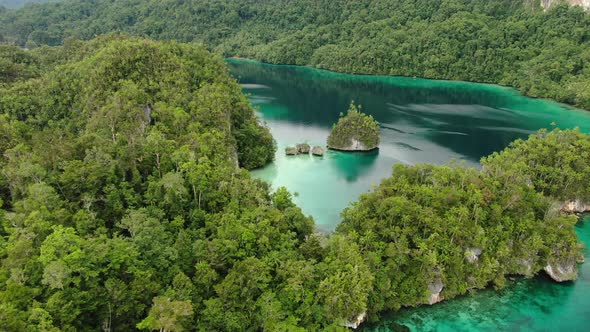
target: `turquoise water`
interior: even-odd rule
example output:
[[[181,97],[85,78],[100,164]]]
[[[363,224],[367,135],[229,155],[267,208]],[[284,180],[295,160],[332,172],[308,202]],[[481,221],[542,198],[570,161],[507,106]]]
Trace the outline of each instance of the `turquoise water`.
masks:
[[[586,250],[584,255],[588,263],[581,264],[578,278],[575,282],[555,283],[543,274],[531,280],[520,279],[500,291],[486,290],[438,304],[434,306],[405,309],[389,315],[385,315],[380,323],[363,328],[363,331],[385,332],[394,330],[393,324],[402,324],[415,331],[590,331],[590,253]],[[590,217],[587,217],[575,227],[581,242],[588,244],[590,240]]]
[[[511,89],[492,85],[393,77],[364,76],[340,74],[304,67],[267,65],[245,60],[230,59],[229,64],[231,73],[237,78],[261,117],[269,126],[279,148],[274,163],[252,174],[267,181],[275,188],[283,185],[296,194],[295,201],[305,213],[313,216],[320,231],[332,231],[339,222],[342,209],[391,173],[393,163],[445,163],[454,159],[476,167],[481,157],[502,149],[517,138],[523,138],[541,128],[550,128],[552,122],[563,128],[581,127],[583,131],[590,132],[590,112],[576,110],[554,102],[523,97]],[[354,154],[330,151],[322,158],[307,156],[285,156],[284,147],[304,142],[314,145],[325,145],[332,124],[338,120],[340,112],[345,112],[352,100],[363,106],[363,111],[373,115],[381,124],[381,144],[378,152]]]
[[[553,121],[562,128],[580,127],[583,132],[590,132],[590,112],[575,110],[560,104],[544,100],[525,98],[511,89],[490,85],[405,78],[345,75],[302,67],[266,65],[245,60],[229,60],[231,72],[238,79],[262,118],[269,126],[279,146],[275,163],[252,173],[270,182],[274,187],[285,186],[297,195],[294,200],[308,214],[312,215],[321,230],[330,231],[338,224],[340,211],[391,172],[391,164],[398,162],[412,164],[421,162],[442,163],[455,159],[476,167],[481,157],[502,149],[515,139],[524,137],[540,128],[550,128]],[[581,265],[578,281],[560,284],[553,282],[542,274],[531,280],[517,279],[501,291],[485,290],[435,305],[406,309],[383,316],[379,323],[362,327],[364,331],[394,331],[402,325],[418,331],[590,331],[590,263]],[[285,157],[283,147],[302,142],[324,145],[331,126],[352,100],[363,105],[364,111],[373,115],[381,124],[382,143],[378,151],[366,154],[350,154],[330,151],[323,159],[306,156]],[[590,239],[590,217],[576,226],[581,242],[588,243]],[[585,252],[586,260],[590,260],[589,252]]]

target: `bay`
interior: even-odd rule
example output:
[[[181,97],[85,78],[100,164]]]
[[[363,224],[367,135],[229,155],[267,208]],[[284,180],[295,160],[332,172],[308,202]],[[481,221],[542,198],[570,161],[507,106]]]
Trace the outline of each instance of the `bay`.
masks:
[[[454,160],[477,168],[481,157],[503,149],[515,139],[524,138],[541,128],[551,128],[553,123],[562,128],[578,127],[585,132],[590,132],[590,112],[574,109],[565,105],[546,100],[523,97],[512,89],[493,85],[396,77],[367,76],[342,74],[305,67],[269,65],[247,60],[229,59],[230,72],[237,78],[261,117],[268,125],[277,142],[278,149],[274,163],[252,172],[254,176],[267,181],[275,188],[285,186],[295,195],[294,200],[306,214],[313,216],[320,231],[332,232],[340,221],[339,215],[346,206],[390,174],[394,163],[444,163]],[[381,144],[379,150],[368,153],[349,153],[330,151],[322,158],[307,156],[285,156],[285,147],[305,142],[314,145],[325,146],[331,126],[338,120],[340,113],[345,113],[351,101],[361,105],[363,112],[370,114],[381,123]]]
[[[582,132],[590,133],[590,112],[578,110],[551,101],[527,98],[508,88],[492,85],[395,77],[382,77],[339,74],[305,67],[268,65],[246,60],[230,59],[228,63],[232,74],[236,77],[258,111],[260,118],[268,124],[278,145],[275,163],[251,173],[269,182],[274,188],[284,186],[297,194],[294,200],[306,214],[312,215],[321,231],[330,232],[338,225],[340,211],[389,174],[394,163],[444,163],[455,160],[477,168],[479,158],[504,148],[515,139],[524,138],[541,128],[570,128],[579,127]],[[383,316],[380,322],[363,326],[362,331],[393,331],[403,325],[414,331],[581,331],[590,329],[590,264],[581,264],[579,278],[576,282],[555,283],[542,273],[534,279],[516,279],[502,290],[483,290],[435,305],[404,309]],[[286,157],[283,148],[303,142],[324,146],[332,125],[352,100],[363,106],[363,111],[372,115],[381,123],[382,142],[379,150],[371,153],[346,153],[330,151],[322,158],[307,156]],[[590,217],[575,226],[582,243],[590,242]],[[586,262],[590,259],[589,251],[585,251]]]

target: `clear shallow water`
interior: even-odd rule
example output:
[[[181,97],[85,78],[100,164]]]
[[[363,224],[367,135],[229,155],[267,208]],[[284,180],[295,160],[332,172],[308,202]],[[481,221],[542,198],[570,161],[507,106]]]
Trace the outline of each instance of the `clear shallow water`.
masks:
[[[230,59],[228,63],[232,74],[238,79],[251,101],[259,110],[259,115],[269,126],[278,144],[278,151],[274,163],[262,169],[253,171],[253,175],[271,183],[274,188],[284,186],[297,195],[294,200],[306,214],[312,215],[320,231],[332,231],[339,222],[342,209],[391,173],[393,163],[445,163],[454,159],[476,167],[481,157],[502,149],[517,138],[523,138],[541,128],[548,128],[553,121],[561,128],[572,128],[578,125],[584,132],[590,132],[590,112],[576,110],[554,102],[523,97],[512,89],[491,85],[394,77],[365,76],[341,74],[304,67],[268,65],[246,60]],[[284,147],[302,142],[324,146],[331,127],[338,119],[340,112],[345,112],[352,100],[363,106],[363,111],[372,115],[381,123],[381,146],[377,152],[354,154],[330,151],[322,158],[307,156],[285,156]]]
[[[576,331],[590,331],[590,254],[587,250],[584,254],[587,263],[579,265],[580,271],[577,281],[559,284],[552,281],[542,273],[536,278],[528,280],[520,279],[500,291],[488,290],[479,291],[475,294],[454,299],[429,307],[421,307],[402,310],[390,315],[385,315],[380,323],[364,327],[363,331],[385,332],[394,331],[393,323],[402,324],[414,331]],[[575,227],[581,242],[588,244],[590,240],[590,217],[587,217]]]
[[[231,71],[239,80],[254,105],[259,106],[259,114],[268,124],[279,146],[275,163],[252,173],[256,176],[269,181],[274,187],[283,186],[299,194],[295,200],[307,214],[313,215],[321,230],[330,231],[338,224],[340,211],[391,172],[391,165],[396,162],[413,163],[428,162],[443,163],[455,158],[475,167],[481,157],[502,149],[515,139],[524,137],[540,128],[549,128],[552,121],[564,129],[579,126],[583,132],[590,132],[590,112],[574,110],[553,102],[522,97],[511,89],[490,85],[402,78],[357,76],[338,74],[302,67],[264,65],[249,61],[229,60]],[[364,331],[395,331],[394,324],[402,324],[414,331],[590,331],[590,253],[585,251],[586,263],[581,265],[578,281],[560,284],[553,282],[542,274],[531,280],[518,279],[501,291],[485,290],[435,305],[402,310],[382,317],[379,323],[362,327]],[[346,109],[351,99],[363,105],[365,110],[382,123],[382,143],[379,151],[367,154],[349,154],[330,151],[323,159],[307,156],[285,157],[283,147],[301,142],[324,145],[331,126]],[[575,227],[582,243],[590,243],[590,217],[580,223]]]

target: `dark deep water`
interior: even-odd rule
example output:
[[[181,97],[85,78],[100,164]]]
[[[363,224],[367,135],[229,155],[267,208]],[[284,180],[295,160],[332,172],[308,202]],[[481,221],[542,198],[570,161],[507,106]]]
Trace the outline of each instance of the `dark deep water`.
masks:
[[[390,174],[393,163],[444,163],[454,159],[476,167],[480,158],[505,147],[515,139],[523,138],[541,128],[550,128],[553,122],[561,128],[579,127],[584,132],[590,133],[590,112],[577,110],[554,102],[523,97],[512,89],[491,85],[394,77],[382,77],[339,74],[305,67],[267,65],[251,61],[230,59],[228,63],[232,72],[259,111],[259,116],[268,124],[279,147],[274,164],[251,173],[276,187],[284,186],[296,194],[295,201],[305,213],[313,216],[320,231],[332,231],[339,222],[339,214],[346,206]],[[521,280],[500,291],[483,291],[434,306],[403,310],[383,319],[379,325],[365,327],[370,331],[391,331],[390,323],[397,322],[418,331],[470,331],[493,330],[524,331],[575,331],[590,330],[590,264],[581,265],[579,280],[573,283],[555,284],[543,276],[532,280]],[[371,153],[346,153],[330,151],[322,158],[307,156],[285,157],[284,147],[302,142],[324,146],[332,125],[352,100],[363,106],[363,111],[372,115],[381,123],[381,144],[379,150]],[[582,243],[590,240],[589,220],[576,227]]]

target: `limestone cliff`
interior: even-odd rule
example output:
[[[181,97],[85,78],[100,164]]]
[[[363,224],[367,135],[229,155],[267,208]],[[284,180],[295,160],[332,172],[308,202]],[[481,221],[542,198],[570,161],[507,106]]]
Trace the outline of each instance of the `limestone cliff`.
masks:
[[[571,201],[563,203],[561,207],[561,211],[568,213],[578,214],[581,213],[590,212],[590,202],[586,202],[581,200],[573,200],[575,201]]]
[[[340,324],[340,326],[356,329],[367,319],[367,314],[368,313],[364,312],[348,321],[344,323]]]
[[[476,263],[479,259],[479,257],[482,253],[484,251],[480,248],[470,248],[465,251],[465,257],[468,261],[468,262],[472,264]]]
[[[544,269],[547,274],[554,280],[558,282],[562,282],[567,281],[576,280],[578,272],[575,260],[571,259],[567,260],[561,262],[549,263]]]
[[[441,293],[444,287],[443,281],[439,280],[433,280],[428,286],[428,292],[429,290],[430,294],[428,297],[428,304],[432,305],[440,302],[444,300],[440,293]]]

